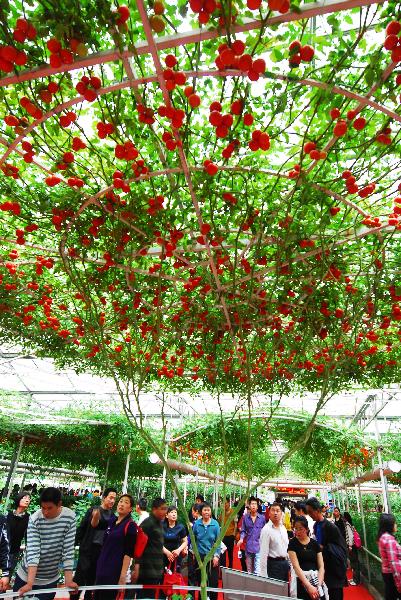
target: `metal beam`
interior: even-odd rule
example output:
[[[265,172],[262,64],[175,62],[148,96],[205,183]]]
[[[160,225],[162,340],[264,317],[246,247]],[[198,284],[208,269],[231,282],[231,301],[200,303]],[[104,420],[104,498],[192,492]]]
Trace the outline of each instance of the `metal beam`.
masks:
[[[90,477],[97,478],[97,474],[93,472],[84,470],[78,470],[66,469],[54,467],[37,465],[30,463],[25,463],[19,462],[17,471],[22,470],[35,470],[39,469],[41,470],[45,470],[49,472],[70,475],[79,475],[85,477]],[[4,459],[0,459],[0,466],[4,466],[8,467],[12,465],[12,461]]]
[[[0,88],[15,83],[33,80],[66,72],[133,57],[137,55],[143,55],[151,52],[149,43],[144,41],[134,45],[134,50],[130,51],[126,50],[122,52],[116,49],[112,49],[93,54],[74,62],[70,65],[63,65],[58,68],[53,68],[47,65],[36,69],[21,72],[0,79]],[[290,11],[282,15],[275,15],[264,22],[266,27],[277,24],[302,20],[309,18],[377,4],[383,4],[385,0],[323,0],[319,2],[305,4],[296,11]],[[217,30],[197,29],[190,32],[168,36],[164,36],[154,41],[158,51],[177,47],[188,44],[194,44],[206,40],[222,37],[227,34],[226,30]],[[244,19],[243,24],[234,26],[230,29],[230,34],[235,34],[262,28],[262,20]]]

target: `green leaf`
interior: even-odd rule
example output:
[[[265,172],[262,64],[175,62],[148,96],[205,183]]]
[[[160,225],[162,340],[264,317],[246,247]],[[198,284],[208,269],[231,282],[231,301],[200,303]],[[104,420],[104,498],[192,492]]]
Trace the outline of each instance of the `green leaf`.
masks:
[[[271,60],[274,62],[279,62],[283,60],[284,58],[283,54],[279,49],[275,48],[273,48],[273,50],[271,52]]]
[[[375,81],[376,77],[375,70],[371,68],[367,68],[364,73],[364,78],[368,86],[372,86]]]

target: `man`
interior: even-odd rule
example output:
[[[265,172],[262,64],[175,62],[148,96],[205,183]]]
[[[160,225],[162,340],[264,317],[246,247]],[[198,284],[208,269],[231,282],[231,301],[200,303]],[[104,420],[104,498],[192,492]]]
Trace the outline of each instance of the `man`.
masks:
[[[202,562],[206,555],[210,552],[214,545],[220,534],[220,527],[217,521],[212,518],[212,506],[207,502],[203,502],[201,510],[201,518],[195,521],[192,530],[195,538],[196,544]],[[214,551],[212,561],[208,563],[207,569],[208,579],[207,583],[208,587],[218,588],[219,563],[221,548],[220,543]],[[195,572],[196,584],[199,586],[201,582],[201,572],[198,564]],[[217,600],[217,592],[209,592],[208,597],[212,600]]]
[[[39,499],[40,509],[33,514],[30,519],[27,532],[27,542],[22,561],[17,571],[13,591],[19,593],[20,597],[31,590],[44,589],[51,589],[56,587],[60,576],[60,564],[63,565],[66,586],[75,589],[79,587],[73,580],[73,570],[74,548],[76,529],[76,522],[75,513],[68,508],[62,506],[61,491],[51,486],[43,490]],[[53,600],[57,592],[34,595],[40,600]]]
[[[306,507],[306,503],[302,502],[299,501],[295,503],[294,508],[296,516],[303,516],[307,519],[310,537],[314,538],[314,534],[313,532],[314,526],[314,522],[312,518],[308,515]]]
[[[151,585],[156,586],[162,584],[164,566],[163,551],[164,541],[163,522],[166,516],[167,510],[167,505],[165,500],[161,498],[155,498],[152,503],[151,512],[150,516],[141,522],[141,527],[148,538],[147,544],[142,556],[136,563],[139,567],[139,574],[138,581],[136,581],[137,570],[134,571],[130,582],[145,585]],[[155,598],[155,589],[138,590],[137,598]]]
[[[306,502],[306,506],[308,514],[314,521],[314,532],[316,540],[321,545],[325,571],[324,579],[328,589],[330,600],[343,600],[343,587],[347,586],[347,579],[346,575],[347,563],[347,550],[345,541],[336,525],[325,518],[322,511],[322,506],[317,498],[311,497]]]
[[[90,586],[95,584],[97,563],[103,545],[104,533],[108,526],[110,517],[113,513],[112,509],[116,501],[117,489],[110,487],[103,490],[101,506],[97,508],[92,507],[86,513],[77,530],[76,538],[76,542],[80,547],[79,556],[74,578],[74,581],[80,586]],[[84,596],[85,600],[92,598],[93,593],[90,591],[86,591]],[[78,598],[80,594],[79,592],[71,593],[71,597]]]
[[[239,548],[243,542],[244,538],[246,538],[245,549],[245,554],[247,569],[248,573],[259,574],[260,546],[260,538],[261,532],[265,524],[265,519],[263,515],[258,512],[258,503],[256,498],[252,496],[249,500],[249,512],[243,515],[240,538],[237,544]]]
[[[227,497],[224,506],[224,511],[221,515],[220,519],[222,528],[226,522],[230,521],[228,527],[222,540],[227,549],[225,554],[222,554],[220,560],[220,566],[226,566],[226,553],[228,558],[228,567],[231,568],[233,567],[233,554],[235,541],[235,537],[237,528],[235,519],[232,518],[233,511],[230,505],[230,499],[231,498]]]
[[[136,505],[136,511],[139,516],[139,517],[136,524],[141,525],[142,522],[149,517],[149,511],[148,513],[146,509],[147,507],[147,500],[144,498],[139,498]]]
[[[196,586],[197,579],[196,578],[196,573],[197,563],[193,552],[192,543],[190,536],[188,535],[188,583],[189,586]],[[191,508],[191,514],[192,520],[189,525],[193,528],[194,523],[200,518],[200,511],[201,504],[193,504]]]
[[[270,578],[288,582],[289,566],[287,555],[289,541],[287,531],[282,521],[283,515],[279,502],[273,502],[270,508],[269,521],[263,528],[260,538],[260,570],[258,574]]]

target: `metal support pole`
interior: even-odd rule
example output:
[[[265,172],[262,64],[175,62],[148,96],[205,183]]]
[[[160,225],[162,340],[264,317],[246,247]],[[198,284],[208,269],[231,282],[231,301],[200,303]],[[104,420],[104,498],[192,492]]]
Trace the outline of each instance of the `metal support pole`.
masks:
[[[357,487],[358,491],[359,501],[360,511],[362,522],[362,528],[364,547],[367,548],[367,540],[366,529],[365,518],[362,499],[360,484],[358,483]],[[371,582],[370,566],[369,559],[368,557],[366,563],[367,567],[368,581]]]
[[[16,446],[13,452],[13,454],[11,458],[9,469],[6,480],[1,497],[3,498],[5,494],[7,494],[9,487],[12,472],[13,472],[17,456],[18,450]]]
[[[218,481],[216,477],[214,484],[213,499],[213,508],[216,514],[218,502]]]
[[[163,471],[162,479],[161,498],[165,498],[166,491],[166,487],[167,471],[166,467],[164,464]],[[169,441],[166,437],[166,442],[164,456],[164,460],[167,460],[168,456],[169,448]]]
[[[127,493],[128,485],[128,479],[130,460],[130,456],[131,456],[130,452],[128,452],[125,469],[124,480],[122,487],[122,491],[123,493]]]
[[[383,464],[381,451],[380,444],[380,435],[377,422],[375,418],[376,441],[378,442],[377,451],[378,462],[380,471],[380,477],[382,488],[383,506],[385,514],[390,512],[390,504],[389,500],[387,482],[387,478],[384,474],[383,469]]]
[[[344,490],[345,496],[345,507],[348,512],[350,511],[349,499],[348,494],[348,488],[345,488],[345,492]]]
[[[176,471],[174,479],[175,481],[175,485],[173,493],[173,504],[175,504],[177,500],[177,491],[176,491],[178,487],[179,476],[178,471]]]
[[[359,515],[361,511],[360,506],[360,501],[358,492],[357,487],[356,485],[355,488],[355,492],[357,507],[357,511]],[[401,493],[400,494],[401,496]]]
[[[107,486],[108,476],[110,461],[110,455],[107,460],[105,472],[104,482],[103,491],[105,490]]]
[[[8,505],[12,489],[14,478],[15,473],[17,468],[21,452],[24,444],[25,438],[26,437],[22,436],[19,445],[17,450],[16,448],[16,455],[14,451],[14,453],[12,461],[10,466],[10,470],[7,479],[8,486],[7,493],[4,505],[4,513],[7,514]]]
[[[199,462],[197,458],[196,470],[195,485],[195,499],[198,493],[198,490],[199,474],[198,468]]]

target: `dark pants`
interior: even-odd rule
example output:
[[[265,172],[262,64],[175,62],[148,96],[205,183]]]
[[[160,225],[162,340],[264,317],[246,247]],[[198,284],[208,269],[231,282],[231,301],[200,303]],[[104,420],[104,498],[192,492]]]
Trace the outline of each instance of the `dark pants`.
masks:
[[[153,599],[157,597],[161,597],[161,594],[159,590],[157,591],[154,589],[145,589],[141,590],[137,590],[136,599]],[[162,582],[161,578],[155,579],[142,579],[139,577],[138,581],[138,585],[160,585]]]
[[[343,600],[343,588],[329,588],[328,586],[328,590],[329,598],[331,600]]]
[[[39,600],[54,600],[56,595],[56,591],[51,593],[35,594],[35,597]],[[16,592],[27,583],[21,579],[18,575],[16,575],[13,588],[13,592]],[[56,588],[58,581],[56,581],[49,584],[38,585],[34,585],[31,590],[48,589]]]
[[[10,559],[9,563],[10,567],[9,569],[10,579],[17,565],[21,554],[20,550],[17,551],[13,553],[10,553]]]
[[[297,582],[297,599],[300,600],[310,600],[310,596],[302,584],[298,579]]]
[[[212,561],[210,561],[207,566],[207,587],[217,588],[218,586],[219,566],[215,567],[212,565]],[[199,567],[197,565],[195,572],[196,586],[200,586],[201,582],[201,572]],[[208,597],[212,600],[217,600],[218,592],[208,592]],[[202,561],[205,557],[201,555]]]
[[[273,560],[268,557],[267,564],[267,576],[270,578],[282,581],[288,582],[289,576],[289,564],[286,559],[280,560]]]
[[[91,586],[95,584],[97,563],[102,547],[100,544],[92,544],[90,552],[86,557],[79,558],[74,576],[74,581],[80,586]],[[94,595],[93,591],[86,591],[84,595],[84,600],[91,600]],[[75,599],[79,598],[81,592],[70,592],[70,598]]]
[[[226,555],[228,558],[228,567],[231,568],[233,567],[233,555],[234,549],[235,539],[234,535],[228,535],[230,536],[225,536],[222,541],[226,545],[227,549],[225,553],[221,555],[220,562],[220,566],[224,567],[227,566]]]
[[[356,584],[360,584],[361,579],[360,574],[360,567],[358,549],[354,546],[350,552],[349,554],[350,564],[353,574],[353,580]]]
[[[117,590],[95,590],[93,595],[94,600],[116,600],[117,597],[120,592],[116,589]],[[94,592],[85,592],[85,598],[87,593],[92,593]]]
[[[196,586],[196,565],[197,567],[196,559],[194,555],[190,550],[188,553],[187,569],[188,567],[188,586]],[[193,591],[189,593],[193,594]]]
[[[181,572],[181,567],[183,559],[183,555],[181,553],[175,560],[171,562],[167,559],[167,555],[163,555],[164,565],[164,567],[168,567],[170,570],[174,571],[174,568],[177,572]]]
[[[391,573],[387,574],[386,573],[382,573],[385,589],[385,600],[396,600],[401,598],[401,594],[398,591],[395,585],[393,576]]]
[[[241,569],[243,572],[247,572],[246,555],[244,550],[243,549],[242,554],[240,559],[241,565]]]

